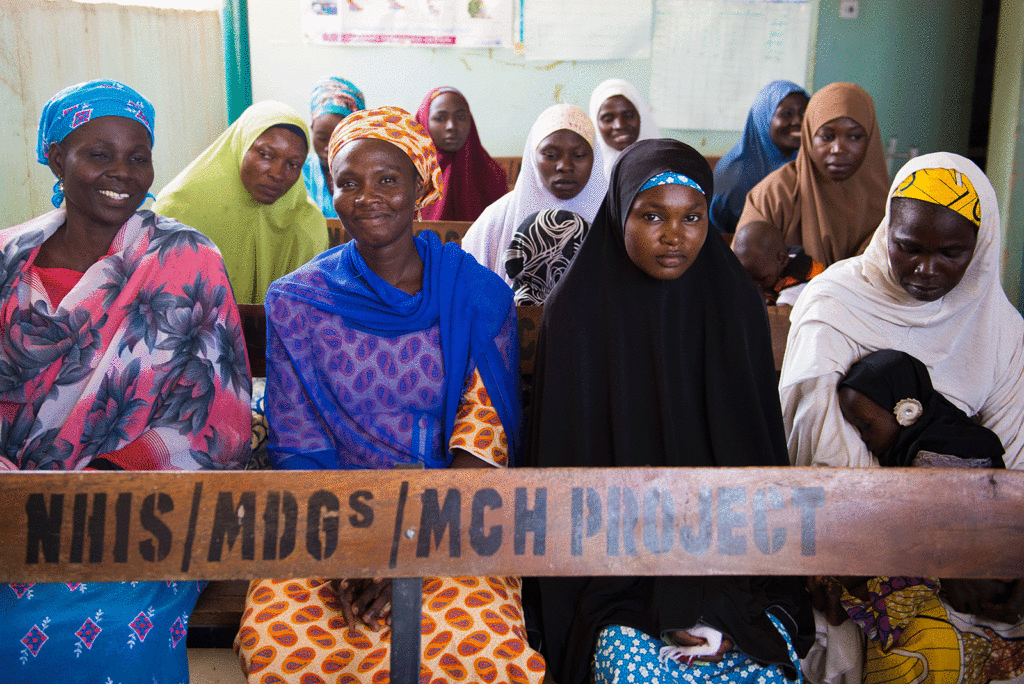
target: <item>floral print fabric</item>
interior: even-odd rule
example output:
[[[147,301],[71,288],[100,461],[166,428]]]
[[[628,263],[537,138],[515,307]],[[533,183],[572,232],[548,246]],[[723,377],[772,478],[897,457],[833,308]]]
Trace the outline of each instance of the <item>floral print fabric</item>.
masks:
[[[0,419],[0,464],[7,469],[81,470],[94,458],[122,450],[132,454],[126,466],[138,469],[195,469],[239,467],[248,455],[251,430],[249,410],[250,382],[238,311],[218,252],[209,240],[197,231],[147,211],[138,212],[118,231],[107,255],[92,265],[57,307],[52,305],[39,277],[30,268],[41,244],[65,221],[65,210],[59,209],[0,233],[0,400],[15,407]]]

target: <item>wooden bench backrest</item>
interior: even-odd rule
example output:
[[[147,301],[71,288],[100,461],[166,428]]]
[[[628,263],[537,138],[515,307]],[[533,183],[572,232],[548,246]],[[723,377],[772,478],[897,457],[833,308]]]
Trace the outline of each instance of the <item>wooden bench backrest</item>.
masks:
[[[494,161],[498,163],[506,173],[508,191],[514,189],[522,164],[522,157],[515,156],[513,157],[493,157]]]
[[[413,234],[417,235],[425,230],[432,232],[440,238],[442,242],[455,242],[461,245],[461,241],[473,222],[463,221],[435,221],[413,220]],[[329,246],[333,248],[348,241],[350,237],[345,231],[339,219],[327,219],[329,238]]]

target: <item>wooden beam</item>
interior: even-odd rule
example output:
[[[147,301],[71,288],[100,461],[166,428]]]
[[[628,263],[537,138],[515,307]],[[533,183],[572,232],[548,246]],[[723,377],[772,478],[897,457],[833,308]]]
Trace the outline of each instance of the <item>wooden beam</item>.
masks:
[[[0,476],[0,582],[207,579],[315,576],[342,577],[512,574],[523,575],[909,574],[930,576],[1014,578],[1024,576],[1024,472],[983,470],[774,468],[681,469],[622,469],[331,471],[10,473]]]

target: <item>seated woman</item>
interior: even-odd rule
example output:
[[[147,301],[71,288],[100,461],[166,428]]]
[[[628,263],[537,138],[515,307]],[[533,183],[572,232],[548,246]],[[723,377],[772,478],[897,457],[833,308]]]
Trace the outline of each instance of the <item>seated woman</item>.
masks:
[[[759,91],[749,112],[741,138],[733,148],[720,159],[714,170],[714,181],[716,192],[711,204],[711,222],[719,232],[730,234],[735,232],[749,191],[769,174],[787,162],[794,161],[801,144],[800,131],[809,96],[803,88],[790,81],[776,80],[766,85]]]
[[[432,145],[423,128],[402,109],[383,107],[353,114],[336,129],[330,144],[331,167],[337,189],[334,206],[352,239],[273,284],[267,297],[268,343],[267,401],[272,464],[282,469],[383,469],[413,462],[429,468],[508,467],[519,452],[518,347],[516,317],[509,288],[452,243],[444,245],[430,231],[413,238],[412,224],[416,209],[438,199],[440,175]],[[448,670],[468,672],[475,682],[494,676],[537,683],[544,677],[544,661],[525,644],[522,613],[518,579],[504,577],[424,579],[421,668],[427,681],[448,680]],[[333,635],[348,655],[340,661],[322,640],[302,639],[316,656],[302,675],[374,682],[387,675],[390,659],[379,650],[390,646],[390,630],[379,631],[389,614],[391,581],[342,579],[336,591],[325,579],[256,582],[250,587],[249,605],[285,601],[282,622],[308,606],[288,586],[322,587],[309,595],[322,617],[313,623]],[[267,661],[263,648],[274,649],[275,621],[244,620],[236,644],[252,682],[283,667],[290,648]],[[459,644],[486,619],[509,640],[494,640],[470,658],[459,652]],[[443,617],[453,604],[431,607],[440,591],[454,595],[453,603],[472,618],[460,630]],[[300,673],[287,671],[291,682]]]
[[[607,186],[601,157],[594,154],[595,130],[583,111],[573,105],[561,104],[551,106],[543,112],[532,127],[524,150],[522,167],[515,188],[485,209],[463,238],[462,247],[482,264],[501,276],[511,285],[504,266],[505,253],[517,229],[530,214],[545,209],[570,210],[590,222],[596,214]]]
[[[780,387],[791,461],[798,465],[869,466],[878,462],[840,412],[836,387],[851,364],[874,350],[893,349],[914,354],[928,369],[936,390],[997,435],[1006,449],[1005,462],[1008,468],[1024,468],[1024,351],[1021,346],[1024,321],[1004,295],[999,279],[1000,221],[994,190],[985,175],[973,163],[955,154],[935,153],[913,159],[896,175],[887,212],[864,254],[828,269],[808,284],[793,311]]]
[[[198,231],[147,211],[138,211],[152,184],[153,107],[141,94],[114,80],[97,80],[71,86],[57,93],[44,107],[38,131],[37,158],[56,175],[53,211],[1,232],[0,315],[5,333],[0,344],[0,470],[179,470],[239,468],[246,460],[250,438],[249,377],[237,308],[216,247]],[[185,628],[203,584],[196,582],[9,584],[1,594],[0,670],[4,680],[32,684],[74,679],[80,681],[187,682]]]
[[[571,263],[589,228],[589,224],[581,217],[572,212],[561,210],[546,210],[529,215],[517,230],[505,255],[505,272],[511,280],[516,305],[540,306]]]
[[[943,580],[919,577],[874,577],[865,578],[814,578],[827,592],[818,592],[817,603],[830,610],[830,620],[837,623],[848,616],[866,635],[867,643],[863,682],[870,684],[933,681],[974,683],[1011,679],[1024,674],[1024,662],[1013,654],[1024,649],[1020,623],[1024,604],[1020,582],[1001,582],[997,580]],[[858,431],[865,445],[883,466],[908,467],[1003,468],[1003,447],[995,433],[977,424],[933,388],[925,365],[908,353],[887,349],[874,352],[853,364],[839,385],[838,400],[844,418]],[[985,597],[979,605],[958,609],[951,606],[964,594]],[[827,605],[822,593],[839,595],[835,605]],[[834,607],[842,613],[836,621]]]
[[[299,114],[289,106],[276,102],[268,101],[252,105],[210,146],[159,193],[153,210],[194,227],[213,240],[222,253],[237,301],[241,303],[262,303],[268,286],[273,280],[293,270],[327,248],[328,238],[325,219],[309,197],[303,184],[298,183],[308,150],[308,131]]]
[[[327,148],[334,129],[345,117],[354,112],[365,109],[364,96],[354,84],[340,77],[325,77],[315,84],[310,98],[312,146],[302,170],[303,181],[310,197],[326,218],[338,218],[333,206],[333,195],[334,189],[327,159]]]
[[[763,221],[782,233],[785,244],[802,246],[810,257],[826,266],[862,252],[884,213],[888,177],[873,100],[862,88],[850,83],[833,83],[815,93],[808,104],[801,128],[801,144],[795,160],[787,163],[771,173],[749,191],[738,225]]]
[[[571,267],[545,304],[535,377],[531,463],[539,467],[616,467],[779,466],[787,463],[767,317],[760,294],[722,239],[706,239],[713,175],[707,162],[695,149],[674,140],[641,141],[625,151],[613,172],[607,198]],[[798,580],[775,577],[567,577],[539,579],[545,655],[557,683],[570,684],[594,682],[653,681],[779,682],[799,677],[798,655],[813,632],[808,596]],[[688,667],[683,647],[703,646],[706,656]]]
[[[415,118],[429,133],[435,146],[442,175],[442,198],[420,211],[423,220],[475,221],[485,208],[508,192],[508,184],[505,172],[490,156],[482,146],[476,126],[465,97],[455,87],[443,86],[432,90],[425,96]]]
[[[602,158],[605,177],[610,177],[612,166],[624,149],[638,140],[660,138],[660,133],[649,107],[644,99],[632,84],[620,79],[609,79],[598,85],[592,93],[589,106],[590,118],[600,135],[598,142]]]

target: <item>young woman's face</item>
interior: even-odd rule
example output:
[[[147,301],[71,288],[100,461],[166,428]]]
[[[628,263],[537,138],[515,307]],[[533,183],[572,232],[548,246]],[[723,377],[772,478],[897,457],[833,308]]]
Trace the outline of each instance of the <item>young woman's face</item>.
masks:
[[[849,117],[841,117],[825,123],[814,133],[811,143],[811,155],[819,171],[833,181],[839,182],[849,179],[861,166],[866,156],[869,140],[867,131],[858,123]]]
[[[638,140],[640,130],[640,115],[632,102],[622,95],[616,95],[606,99],[599,109],[597,117],[598,129],[606,144],[619,152]]]
[[[890,449],[895,444],[901,428],[894,414],[851,387],[841,387],[838,392],[839,404],[843,417],[857,430],[868,449],[874,456],[878,457]]]
[[[887,248],[889,261],[893,274],[902,288],[916,300],[928,302],[935,301],[949,293],[962,279],[973,257],[977,241],[977,232],[973,224],[961,215],[946,207],[910,198],[892,198],[891,203]]]
[[[638,194],[631,207],[624,226],[625,246],[628,256],[639,268],[652,277],[661,280],[672,280],[680,277],[694,262],[706,238],[708,229],[707,204],[705,195],[696,189],[682,185],[660,185],[648,189]]]
[[[124,224],[144,202],[154,178],[151,150],[152,141],[146,128],[137,121],[118,116],[103,116],[81,125],[66,136],[61,142],[51,144],[49,152],[49,166],[63,183],[68,212],[104,228],[117,228]]]
[[[375,249],[387,247],[407,237],[411,239],[416,203],[423,190],[423,183],[411,159],[400,148],[386,141],[366,138],[352,141],[344,145],[335,156],[331,167],[335,186],[334,207],[345,229],[360,246]]]
[[[464,99],[458,93],[446,92],[437,96],[431,101],[429,113],[429,133],[437,150],[452,153],[459,151],[465,144],[468,138],[472,121],[468,105]]]
[[[769,134],[772,140],[784,155],[789,156],[799,148],[801,141],[801,127],[803,118],[808,102],[807,96],[800,92],[794,92],[787,95],[777,106],[769,125]]]
[[[257,203],[271,205],[287,193],[300,177],[308,150],[305,140],[294,132],[282,127],[274,126],[263,132],[254,142],[244,156],[240,168],[240,175],[242,184]]]
[[[311,131],[313,142],[313,147],[320,160],[321,168],[326,171],[329,167],[328,160],[328,151],[330,139],[336,126],[345,118],[340,114],[336,113],[327,113],[317,117],[312,122],[311,127]]]
[[[581,135],[563,128],[544,138],[536,148],[535,157],[541,182],[545,189],[560,200],[568,200],[577,196],[584,188],[589,180],[594,160],[592,147]]]

